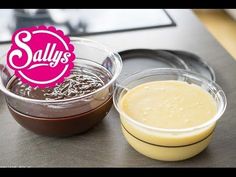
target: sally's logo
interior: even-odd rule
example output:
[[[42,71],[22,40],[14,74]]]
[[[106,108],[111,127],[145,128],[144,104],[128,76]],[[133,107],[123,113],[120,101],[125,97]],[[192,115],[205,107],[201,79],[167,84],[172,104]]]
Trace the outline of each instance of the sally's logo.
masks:
[[[73,60],[75,59],[74,48],[72,44],[70,44],[70,39],[66,36],[65,36],[61,30],[57,30],[53,27],[38,26],[40,27],[34,27],[21,29],[15,32],[12,38],[12,45],[7,55],[7,65],[15,71],[15,75],[20,78],[24,82],[29,84],[29,85],[34,87],[37,86],[41,88],[55,86],[55,84],[63,82],[65,77],[69,76],[70,71],[73,67]]]

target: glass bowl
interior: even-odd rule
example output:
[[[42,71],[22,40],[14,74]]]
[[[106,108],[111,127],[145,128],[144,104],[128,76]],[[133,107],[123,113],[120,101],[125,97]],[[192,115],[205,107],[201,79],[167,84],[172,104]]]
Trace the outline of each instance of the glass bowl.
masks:
[[[82,96],[59,100],[41,100],[28,98],[17,95],[9,91],[8,87],[12,80],[14,80],[14,72],[4,63],[0,64],[3,66],[0,73],[1,74],[0,85],[0,90],[4,93],[9,110],[18,123],[19,123],[24,127],[36,133],[51,136],[67,136],[83,132],[91,128],[101,120],[102,120],[109,111],[112,105],[112,96],[116,80],[120,73],[122,68],[122,62],[120,57],[118,54],[111,51],[101,44],[97,42],[81,38],[71,37],[71,43],[74,45],[76,58],[74,62],[74,71],[83,68],[83,72],[89,72],[99,77],[105,84],[100,88],[92,92]],[[5,59],[1,60],[5,62]]]
[[[166,161],[177,161],[187,159],[196,155],[207,147],[211,139],[217,122],[222,115],[226,108],[227,100],[226,102],[226,97],[222,89],[216,83],[205,78],[195,73],[180,69],[162,68],[164,69],[152,69],[137,73],[120,82],[115,91],[113,97],[113,101],[116,108],[120,115],[122,131],[126,139],[131,146],[139,152],[144,155],[154,159]],[[119,100],[126,94],[128,90],[146,82],[157,81],[161,81],[163,80],[176,80],[194,84],[199,86],[210,94],[215,100],[217,107],[217,111],[216,115],[206,122],[198,126],[181,129],[175,129],[159,128],[144,124],[130,117],[123,111],[119,105]]]

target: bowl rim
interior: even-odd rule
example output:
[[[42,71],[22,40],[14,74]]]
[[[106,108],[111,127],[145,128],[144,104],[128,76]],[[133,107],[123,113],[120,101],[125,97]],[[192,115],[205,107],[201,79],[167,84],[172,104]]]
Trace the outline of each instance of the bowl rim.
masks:
[[[197,130],[203,129],[213,124],[220,118],[221,118],[226,108],[227,104],[227,99],[225,94],[221,87],[215,82],[208,79],[195,72],[189,71],[183,69],[169,68],[156,68],[152,69],[148,69],[134,74],[121,81],[117,86],[113,94],[113,102],[114,106],[120,115],[124,117],[127,121],[134,125],[151,131],[164,133],[176,133],[193,132]],[[144,124],[136,120],[129,116],[123,111],[121,110],[119,106],[120,94],[116,94],[118,93],[118,89],[122,89],[125,90],[125,86],[121,84],[130,80],[131,80],[129,83],[136,80],[141,78],[145,74],[149,74],[148,77],[155,75],[168,73],[171,74],[171,72],[177,74],[177,73],[189,78],[193,77],[212,86],[214,88],[218,90],[216,94],[219,97],[221,104],[219,108],[217,108],[217,113],[209,120],[199,125],[187,128],[180,128],[182,129],[174,128],[160,128]],[[139,77],[140,78],[136,78],[134,77]]]
[[[60,103],[72,101],[80,99],[86,97],[90,96],[99,92],[111,85],[117,78],[121,72],[123,65],[122,60],[119,54],[118,53],[113,51],[101,43],[93,40],[78,37],[70,36],[70,38],[71,42],[78,43],[78,42],[82,44],[84,43],[88,45],[92,45],[95,49],[106,51],[109,56],[113,56],[115,58],[115,62],[117,66],[116,70],[110,81],[108,82],[100,88],[92,92],[81,96],[69,98],[68,99],[56,100],[42,100],[29,98],[23,97],[12,92],[11,92],[5,87],[0,78],[0,91],[1,91],[6,95],[23,101],[27,101],[37,103]],[[2,76],[2,71],[0,71],[0,76]],[[4,70],[6,66],[6,64],[3,69],[1,70]],[[0,57],[3,58],[3,56]]]

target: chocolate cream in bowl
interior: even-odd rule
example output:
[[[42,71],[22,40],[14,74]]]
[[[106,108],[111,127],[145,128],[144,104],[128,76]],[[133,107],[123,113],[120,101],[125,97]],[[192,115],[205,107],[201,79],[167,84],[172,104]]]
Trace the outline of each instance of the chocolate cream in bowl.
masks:
[[[38,101],[45,101],[37,105],[30,103],[30,101],[16,102],[11,101],[12,104],[8,104],[9,109],[14,118],[24,127],[39,134],[42,134],[52,136],[66,136],[83,132],[92,127],[105,117],[112,105],[112,97],[113,85],[105,86],[111,79],[109,72],[103,68],[93,67],[84,67],[76,66],[69,77],[68,77],[61,83],[52,88],[39,88],[37,87],[33,88],[22,82],[18,78],[13,77],[9,80],[7,88],[13,93],[22,97]]]

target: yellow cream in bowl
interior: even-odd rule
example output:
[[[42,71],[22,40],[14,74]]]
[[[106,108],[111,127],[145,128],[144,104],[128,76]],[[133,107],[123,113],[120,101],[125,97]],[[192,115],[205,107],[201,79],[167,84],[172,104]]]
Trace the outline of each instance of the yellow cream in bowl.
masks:
[[[212,119],[217,112],[217,106],[213,97],[206,91],[202,88],[194,84],[189,84],[182,81],[174,81],[170,80],[168,81],[155,81],[142,84],[131,89],[120,97],[119,104],[120,110],[125,114],[121,114],[122,130],[129,144],[141,153],[149,157],[156,159],[170,161],[183,160],[191,157],[197,154],[207,147],[211,138],[215,124],[193,131],[179,132],[158,131],[147,129],[141,126],[138,126],[131,121],[127,121],[127,117],[141,125],[162,129],[180,130],[195,127],[203,124]]]

